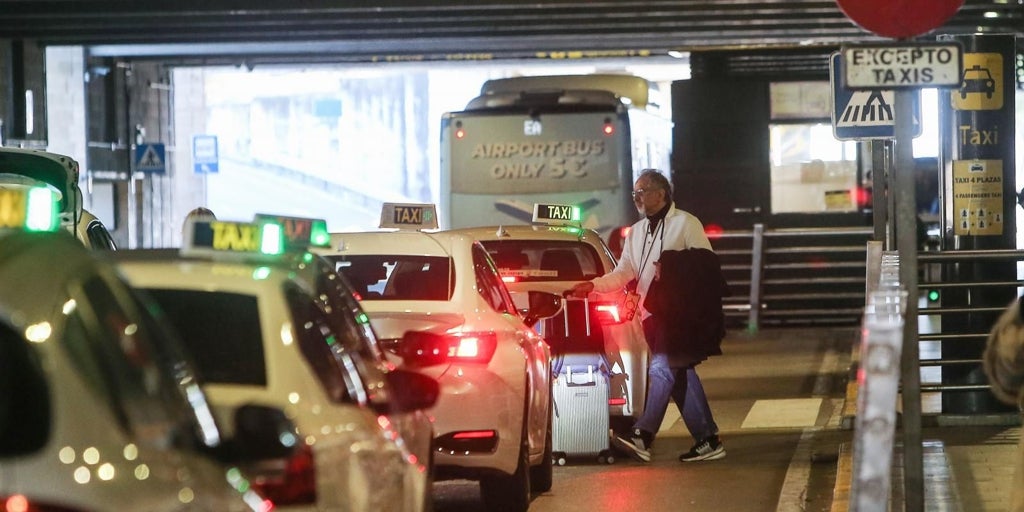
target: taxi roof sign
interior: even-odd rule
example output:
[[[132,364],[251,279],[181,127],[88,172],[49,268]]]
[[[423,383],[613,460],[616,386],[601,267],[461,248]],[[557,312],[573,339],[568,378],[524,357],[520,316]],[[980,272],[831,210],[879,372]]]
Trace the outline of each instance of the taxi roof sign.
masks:
[[[422,230],[429,229],[437,229],[438,225],[435,204],[413,203],[383,203],[379,228],[410,229]]]
[[[569,225],[576,225],[581,223],[582,215],[582,209],[576,205],[553,204],[542,204],[538,203],[534,205],[533,222],[537,223]]]
[[[186,223],[181,254],[186,255],[229,256],[273,258],[283,253],[285,245],[284,230],[281,225],[273,222],[239,222],[197,218]]]
[[[43,187],[21,187],[7,188],[0,188],[0,228],[14,229],[30,231],[55,231],[59,225],[58,207],[58,196],[53,190]]]
[[[256,213],[255,222],[272,222],[282,226],[284,238],[288,249],[304,249],[310,247],[328,247],[330,243],[330,237],[325,219],[310,218]]]

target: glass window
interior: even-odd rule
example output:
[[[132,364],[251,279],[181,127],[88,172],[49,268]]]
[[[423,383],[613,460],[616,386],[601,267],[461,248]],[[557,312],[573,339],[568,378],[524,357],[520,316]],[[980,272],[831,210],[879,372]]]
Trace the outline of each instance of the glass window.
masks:
[[[206,382],[214,383],[265,386],[267,381],[263,339],[257,300],[255,296],[236,293],[173,289],[147,289],[148,293],[154,298],[178,333]]]
[[[344,277],[333,270],[331,264],[324,259],[318,257],[310,264],[315,275],[317,293],[334,331],[338,334],[340,343],[334,345],[334,352],[340,364],[352,366],[366,384],[367,390],[380,390],[375,394],[371,393],[369,397],[371,402],[387,402],[385,378],[382,368],[385,357],[367,317],[360,307]]]
[[[295,286],[289,285],[286,289],[285,295],[292,317],[298,346],[302,355],[317,377],[328,397],[335,402],[365,404],[368,399],[364,384],[352,364],[344,365],[351,361],[341,348],[337,335],[332,330],[326,315],[313,298]],[[340,352],[342,364],[335,358],[337,348]]]
[[[334,262],[338,271],[343,274],[363,300],[423,300],[446,301],[451,299],[454,287],[454,272],[450,258],[438,256],[392,255],[353,255],[351,256],[332,256],[327,258]]]
[[[609,269],[605,269],[597,252],[590,244],[583,242],[528,240],[481,241],[503,277],[514,276],[517,282],[552,281],[571,281],[588,280],[606,273]]]
[[[771,198],[771,210],[773,214],[788,213],[853,212],[859,209],[860,188],[858,182],[857,143],[853,141],[840,141],[834,138],[831,123],[770,124]]]
[[[494,310],[503,313],[514,314],[515,311],[512,300],[504,284],[501,280],[491,260],[481,245],[475,244],[472,253],[477,291]]]
[[[185,406],[171,376],[164,368],[169,352],[155,349],[151,324],[139,322],[140,315],[125,307],[130,301],[127,297],[119,296],[99,277],[87,281],[82,288],[85,297],[76,301],[77,308],[68,314],[65,330],[64,343],[89,385],[110,398],[109,403],[115,415],[126,430],[158,443],[163,442],[168,429],[182,420]]]

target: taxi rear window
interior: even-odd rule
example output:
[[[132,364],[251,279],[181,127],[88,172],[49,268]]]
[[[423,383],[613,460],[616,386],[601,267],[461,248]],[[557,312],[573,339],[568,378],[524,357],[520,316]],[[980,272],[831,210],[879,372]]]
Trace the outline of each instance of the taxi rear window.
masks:
[[[337,270],[343,274],[363,300],[415,300],[446,301],[451,299],[455,279],[451,258],[438,256],[396,255],[348,255],[327,257],[335,264]]]
[[[569,241],[529,240],[481,241],[494,261],[502,277],[515,277],[517,282],[550,281],[571,281],[588,280],[606,273],[609,269],[605,269],[596,250],[588,243]]]
[[[255,296],[233,293],[170,289],[148,289],[146,290],[165,312],[167,320],[173,325],[196,364],[205,382],[212,383],[266,386],[267,382],[263,342],[257,300]]]

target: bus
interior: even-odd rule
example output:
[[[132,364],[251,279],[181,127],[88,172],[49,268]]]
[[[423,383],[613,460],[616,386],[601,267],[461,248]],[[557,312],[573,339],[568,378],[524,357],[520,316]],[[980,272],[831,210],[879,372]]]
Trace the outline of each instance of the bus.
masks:
[[[593,74],[589,75],[535,76],[496,79],[485,82],[478,97],[472,99],[462,111],[444,113],[441,125],[441,162],[439,218],[442,228],[531,223],[534,204],[575,204],[583,209],[582,227],[597,230],[605,239],[614,229],[634,223],[639,218],[631,198],[632,185],[640,171],[649,167],[669,172],[672,130],[671,116],[656,84],[632,75]]]

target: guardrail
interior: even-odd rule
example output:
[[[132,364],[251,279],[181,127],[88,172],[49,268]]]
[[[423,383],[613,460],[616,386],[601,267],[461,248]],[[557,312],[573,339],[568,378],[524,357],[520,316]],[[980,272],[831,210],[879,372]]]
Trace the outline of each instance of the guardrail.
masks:
[[[874,234],[870,227],[834,228],[791,228],[766,230],[763,224],[755,224],[751,231],[728,231],[715,235],[711,242],[722,263],[722,269],[733,295],[724,299],[726,317],[735,321],[745,321],[749,330],[757,331],[764,322],[790,323],[854,323],[860,319],[865,301],[866,243]]]
[[[919,342],[944,343],[970,343],[975,345],[968,350],[978,355],[967,357],[922,357],[919,364],[923,368],[981,366],[981,354],[991,326],[1012,299],[1018,296],[1024,279],[978,279],[960,275],[954,280],[943,277],[943,269],[953,268],[958,265],[999,262],[1015,265],[1024,260],[1024,250],[962,250],[958,251],[929,251],[918,253],[918,265],[922,275],[919,285],[919,290],[933,290],[939,292],[939,300],[918,309],[919,318],[925,321],[919,328]],[[951,384],[939,383],[922,383],[921,392],[966,391],[988,390],[990,386],[986,383]],[[982,294],[988,294],[990,298],[985,305],[951,305],[945,300],[949,294],[972,297]],[[953,316],[960,318],[967,316],[974,317],[975,321],[960,322],[967,329],[958,329],[954,332],[943,332],[942,325]],[[927,332],[926,325],[940,327],[937,332]],[[999,300],[1002,295],[1006,301]]]

